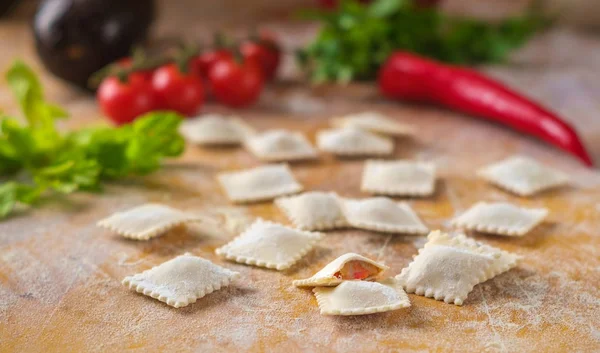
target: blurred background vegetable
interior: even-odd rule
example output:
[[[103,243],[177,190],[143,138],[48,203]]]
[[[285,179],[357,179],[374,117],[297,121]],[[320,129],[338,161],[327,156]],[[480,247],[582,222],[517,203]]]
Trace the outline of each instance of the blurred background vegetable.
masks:
[[[392,54],[379,71],[378,82],[381,93],[389,98],[440,105],[460,112],[497,122],[516,130],[536,137],[556,146],[578,158],[587,166],[593,166],[593,162],[577,132],[567,121],[530,99],[506,86],[500,82],[472,69],[448,65],[407,52],[397,51]]]
[[[108,64],[129,55],[134,45],[140,43],[146,39],[155,14],[154,0],[42,0],[39,5],[33,21],[33,27],[37,52],[47,69],[57,76],[82,88],[87,88],[88,79],[92,74]]]
[[[535,5],[520,16],[503,20],[498,23],[490,23],[474,19],[451,17],[434,8],[421,6],[414,0],[375,0],[366,5],[354,0],[344,0],[335,11],[303,11],[303,17],[320,21],[322,27],[316,39],[298,53],[299,61],[314,82],[332,81],[345,82],[355,79],[373,79],[378,69],[392,51],[401,49],[451,63],[468,65],[499,62],[505,59],[510,51],[520,46],[547,23]]]
[[[45,100],[42,87],[35,73],[23,62],[16,62],[7,73],[7,80],[19,103],[26,122],[25,124],[12,117],[2,116],[0,136],[0,176],[4,182],[0,186],[0,218],[7,216],[20,204],[33,205],[42,197],[54,194],[68,194],[79,190],[88,191],[98,191],[106,180],[151,173],[159,168],[164,158],[180,156],[186,144],[177,130],[182,117],[172,112],[153,112],[140,117],[134,123],[117,128],[102,127],[77,130],[64,134],[56,129],[56,121],[67,117],[68,113],[61,108]]]
[[[2,0],[0,3],[0,16],[1,16],[6,13],[10,10],[15,6],[16,6],[19,1],[20,0]]]
[[[273,34],[262,31],[237,41],[226,37],[217,32],[212,46],[185,43],[181,42],[164,48],[151,56],[141,49],[136,50],[130,58],[121,59],[104,67],[93,75],[89,81],[91,86],[98,86],[96,97],[103,112],[116,124],[128,123],[145,113],[158,110],[171,110],[187,117],[193,117],[199,113],[207,97],[232,108],[245,108],[257,102],[266,82],[275,79],[281,58],[281,50]]]

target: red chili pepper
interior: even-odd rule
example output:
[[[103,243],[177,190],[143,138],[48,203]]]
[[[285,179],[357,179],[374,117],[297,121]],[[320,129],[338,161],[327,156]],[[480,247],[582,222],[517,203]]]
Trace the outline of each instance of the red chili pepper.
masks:
[[[574,129],[558,116],[496,81],[470,69],[447,65],[411,53],[397,52],[392,54],[380,70],[378,81],[381,92],[390,98],[435,103],[452,109],[498,122],[539,138],[553,144],[579,158],[588,166],[592,166],[593,162]]]

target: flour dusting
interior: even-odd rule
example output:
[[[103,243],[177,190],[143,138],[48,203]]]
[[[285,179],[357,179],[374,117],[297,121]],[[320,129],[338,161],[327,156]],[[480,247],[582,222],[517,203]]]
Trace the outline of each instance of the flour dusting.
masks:
[[[504,201],[527,207],[545,207],[551,211],[547,221],[520,239],[469,233],[477,240],[524,257],[518,267],[475,287],[461,307],[410,294],[411,307],[393,312],[355,317],[321,316],[312,291],[293,287],[292,280],[309,277],[343,253],[353,252],[381,261],[391,268],[384,275],[393,277],[409,264],[427,238],[347,229],[328,232],[319,244],[291,268],[281,272],[234,263],[217,257],[214,251],[239,233],[257,217],[283,222],[286,218],[269,202],[233,208],[214,179],[219,171],[253,167],[261,164],[242,148],[188,148],[184,156],[155,174],[109,186],[104,194],[78,194],[64,204],[57,202],[0,222],[0,351],[19,352],[311,352],[555,352],[559,351],[600,352],[600,173],[588,170],[562,152],[486,121],[428,107],[381,101],[370,86],[368,95],[360,93],[361,85],[344,90],[321,88],[307,94],[306,87],[285,86],[281,95],[276,84],[255,108],[240,113],[254,128],[295,128],[310,137],[329,124],[324,117],[375,109],[416,127],[419,132],[413,139],[399,139],[393,158],[431,160],[439,164],[440,179],[434,196],[410,200],[411,205],[430,229],[452,230],[448,221],[479,201]],[[241,274],[239,281],[178,310],[122,286],[121,280],[187,252],[200,256]],[[573,185],[545,192],[530,198],[521,198],[487,184],[475,176],[476,169],[520,152],[568,173]],[[172,230],[160,237],[144,242],[127,240],[94,226],[100,218],[149,202],[160,202],[185,211],[206,213],[206,221]],[[581,68],[561,66],[561,70],[494,69],[494,74],[518,88],[523,87],[542,102],[584,124],[580,130],[588,139],[598,134],[587,130],[597,118],[589,108],[583,113],[571,84],[561,87],[565,75]],[[345,160],[323,155],[318,162],[292,164],[291,169],[306,190],[335,191],[345,197],[366,197],[359,190],[364,161],[360,159]],[[597,79],[592,75],[585,79],[589,92],[600,92]],[[90,100],[89,112],[96,110]]]

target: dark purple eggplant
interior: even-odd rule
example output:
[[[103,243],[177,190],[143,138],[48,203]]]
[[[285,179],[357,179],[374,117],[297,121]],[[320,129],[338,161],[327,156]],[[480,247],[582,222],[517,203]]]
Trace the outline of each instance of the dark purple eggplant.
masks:
[[[133,47],[146,39],[155,14],[154,0],[44,0],[40,2],[33,23],[33,27],[37,52],[47,69],[57,76],[80,87],[88,88],[88,80],[91,75],[111,62],[129,55]]]
[[[12,8],[16,6],[19,1],[20,0],[0,0],[0,17],[9,12]]]

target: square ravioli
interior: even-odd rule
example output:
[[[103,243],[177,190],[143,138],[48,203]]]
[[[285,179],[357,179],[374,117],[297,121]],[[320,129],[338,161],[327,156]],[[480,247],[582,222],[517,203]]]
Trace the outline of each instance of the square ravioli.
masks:
[[[362,191],[376,194],[399,196],[423,196],[430,195],[434,192],[435,186],[436,172],[435,165],[431,163],[409,161],[405,160],[387,161],[370,160],[365,163],[362,179],[361,188]]]
[[[285,130],[270,130],[256,135],[249,138],[245,141],[245,146],[250,152],[263,161],[288,161],[313,159],[317,158],[317,153],[308,140],[304,135],[298,132],[293,132]]]
[[[519,256],[507,252],[487,245],[482,244],[461,234],[453,237],[439,231],[434,231],[428,235],[428,242],[420,249],[414,259],[396,278],[407,292],[458,305],[462,305],[474,286],[484,282],[516,266]]]
[[[214,264],[208,260],[186,253],[141,273],[125,277],[122,283],[137,292],[149,296],[176,308],[183,307],[195,302],[199,299],[226,286],[240,274]]]
[[[290,267],[310,251],[318,241],[322,238],[322,234],[318,233],[303,231],[259,219],[240,235],[230,242],[222,247],[215,250],[217,254],[235,262],[278,270],[283,270]]]
[[[342,156],[366,156],[373,155],[377,156],[384,155],[389,155],[393,153],[394,145],[393,140],[387,137],[380,136],[367,131],[355,128],[344,128],[342,129],[332,129],[319,131],[317,134],[317,146],[320,150]]]
[[[410,306],[410,300],[399,283],[392,278],[380,282],[358,281],[344,281],[336,287],[317,287],[313,289],[316,298],[322,315],[341,315],[345,316],[356,315],[361,315],[384,312],[396,310]]]
[[[454,226],[476,231],[487,233],[511,236],[523,236],[543,221],[548,214],[548,210],[544,208],[536,209],[524,208],[508,203],[499,202],[493,203],[479,202],[451,222]]]
[[[360,229],[370,230],[379,232],[392,233],[423,234],[429,231],[409,205],[401,202],[397,202],[385,197],[377,197],[359,200],[344,199],[342,203],[342,208],[348,223],[353,227]]]
[[[209,114],[193,119],[186,119],[181,126],[180,131],[187,141],[195,144],[204,145],[222,145],[241,144],[247,137],[251,136],[255,133],[254,129],[240,119],[232,116],[227,117],[216,114]]]
[[[280,196],[297,193],[302,191],[303,187],[297,182],[289,168],[286,164],[272,164],[234,172],[220,173],[217,178],[227,195],[231,201],[240,203],[270,200]]]
[[[280,198],[276,199],[275,203],[285,214],[296,227],[306,230],[328,230],[345,227],[347,223],[341,209],[339,197],[335,193],[315,192],[307,192],[300,195]]]
[[[163,234],[169,230],[185,223],[200,221],[202,218],[198,215],[192,215],[164,205],[158,204],[145,204],[129,210],[116,213],[98,222],[97,226],[106,228],[126,238],[138,240],[146,240]]]
[[[374,280],[380,276],[388,267],[358,254],[352,253],[347,253],[332,261],[310,278],[293,281],[293,285],[299,287],[331,286],[335,286],[347,280]]]
[[[487,166],[481,169],[477,172],[478,176],[495,185],[506,190],[521,196],[530,196],[541,191],[562,186],[568,183],[568,178],[566,174],[557,170],[547,167],[536,161],[530,158],[521,156],[514,156],[501,161]]]
[[[377,112],[368,111],[360,113],[351,114],[341,117],[332,119],[332,125],[339,128],[356,128],[390,136],[403,136],[415,134],[415,128],[411,125],[405,124],[397,121]]]

